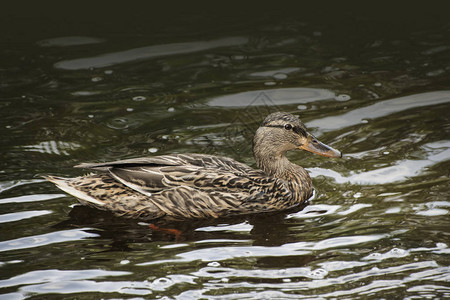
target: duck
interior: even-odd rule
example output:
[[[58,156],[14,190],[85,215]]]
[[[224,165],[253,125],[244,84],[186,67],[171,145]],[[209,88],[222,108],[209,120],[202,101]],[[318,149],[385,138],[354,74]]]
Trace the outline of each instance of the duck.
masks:
[[[315,136],[308,132],[305,126],[298,117],[286,112],[276,112],[268,115],[262,122],[257,130],[253,140],[253,152],[257,169],[228,157],[197,153],[173,154],[135,158],[110,162],[84,163],[74,166],[78,168],[89,169],[92,173],[80,177],[68,178],[47,175],[43,176],[63,191],[77,198],[80,203],[91,207],[112,212],[115,216],[146,220],[152,220],[164,218],[174,220],[217,218],[259,213],[283,211],[298,207],[313,195],[312,181],[307,171],[302,167],[289,161],[286,156],[287,152],[293,150],[304,150],[333,159],[343,157],[341,152],[319,141]]]

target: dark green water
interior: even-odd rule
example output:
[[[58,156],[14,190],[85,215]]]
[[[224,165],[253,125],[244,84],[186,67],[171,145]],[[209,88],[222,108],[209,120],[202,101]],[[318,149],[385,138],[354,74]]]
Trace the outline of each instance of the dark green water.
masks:
[[[117,5],[50,3],[19,3],[0,11],[0,211],[0,299],[107,299],[116,298],[151,299],[265,299],[332,298],[439,299],[450,297],[450,224],[449,220],[450,98],[450,23],[444,6],[396,6],[379,4],[288,7],[275,3],[265,6],[174,6],[158,7],[125,3]],[[299,211],[219,220],[168,224],[182,232],[180,238],[163,231],[152,231],[148,225],[79,206],[75,200],[38,176],[45,174],[76,176],[84,172],[71,166],[83,162],[106,161],[149,155],[198,152],[229,156],[252,165],[251,140],[255,128],[268,113],[279,109],[297,114],[318,138],[346,154],[341,160],[329,159],[302,152],[289,153],[290,160],[305,167],[313,178],[316,193],[310,204]]]

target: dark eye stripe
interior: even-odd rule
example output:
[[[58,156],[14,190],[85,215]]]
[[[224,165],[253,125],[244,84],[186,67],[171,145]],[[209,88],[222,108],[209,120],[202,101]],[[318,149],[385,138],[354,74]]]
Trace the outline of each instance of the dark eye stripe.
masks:
[[[302,128],[297,126],[293,126],[292,129],[294,132],[305,137],[307,137],[307,132]],[[280,128],[285,129],[285,125],[265,125],[262,127],[267,127]]]
[[[267,127],[280,128],[284,128],[284,125],[265,125],[262,127]]]

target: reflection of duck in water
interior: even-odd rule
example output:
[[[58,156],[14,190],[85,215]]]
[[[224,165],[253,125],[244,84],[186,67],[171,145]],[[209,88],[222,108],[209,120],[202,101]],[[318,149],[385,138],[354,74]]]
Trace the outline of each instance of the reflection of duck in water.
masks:
[[[166,217],[175,219],[220,217],[283,210],[297,206],[302,203],[312,195],[312,182],[307,172],[301,167],[290,162],[284,155],[288,150],[301,149],[329,157],[341,157],[340,152],[319,142],[313,135],[309,134],[301,121],[289,113],[277,112],[267,116],[257,131],[253,143],[254,156],[260,169],[255,169],[229,158],[202,154],[177,154],[138,158],[106,163],[86,163],[76,166],[102,172],[74,178],[45,177],[66,192],[78,198],[82,204],[113,212],[117,215],[135,218],[152,219]]]

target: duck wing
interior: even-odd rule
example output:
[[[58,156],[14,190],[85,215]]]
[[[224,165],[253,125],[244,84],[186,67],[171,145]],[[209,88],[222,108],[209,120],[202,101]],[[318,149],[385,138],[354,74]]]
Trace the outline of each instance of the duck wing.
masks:
[[[77,168],[81,168],[94,169],[100,171],[107,171],[112,167],[152,166],[185,166],[190,165],[204,167],[216,168],[228,171],[237,171],[246,172],[254,169],[233,159],[227,157],[203,154],[179,154],[137,158],[101,163],[85,163],[75,166]]]
[[[204,190],[223,190],[229,192],[235,191],[236,192],[250,187],[254,182],[253,178],[260,176],[266,177],[263,173],[235,160],[225,157],[201,154],[181,154],[177,155],[168,155],[138,158],[105,163],[82,164],[75,167],[92,169],[109,173],[113,178],[125,185],[139,192],[149,196],[153,193],[180,186],[184,186]]]

